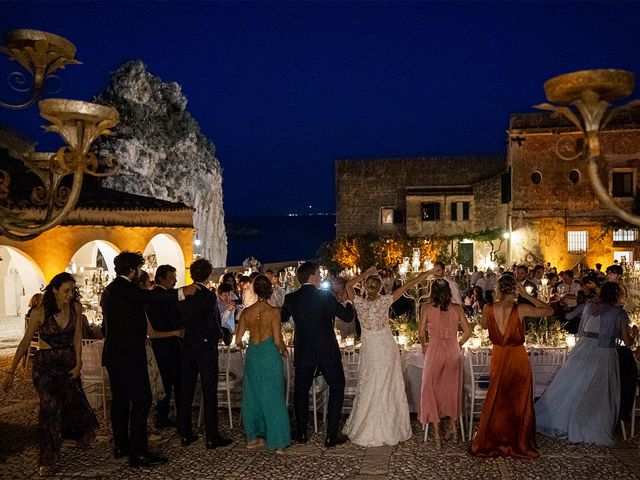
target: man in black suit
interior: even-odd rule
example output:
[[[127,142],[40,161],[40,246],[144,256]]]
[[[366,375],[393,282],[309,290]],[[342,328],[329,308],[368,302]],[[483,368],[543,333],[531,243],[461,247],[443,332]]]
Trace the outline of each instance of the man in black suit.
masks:
[[[182,340],[179,336],[171,335],[167,332],[175,332],[183,329],[184,325],[177,301],[173,300],[149,303],[145,308],[154,333],[151,339],[153,351],[157,362],[166,395],[163,399],[157,401],[156,420],[156,428],[161,429],[169,427],[175,427],[176,423],[169,419],[170,402],[173,390],[176,405],[179,405],[180,367],[180,360],[182,352]],[[157,269],[155,275],[155,285],[154,290],[169,290],[174,288],[177,282],[177,276],[176,269],[170,265],[160,265]]]
[[[193,262],[190,268],[191,278],[202,288],[193,296],[180,303],[180,308],[185,327],[181,368],[180,404],[178,406],[178,431],[182,438],[181,443],[185,447],[198,440],[198,435],[193,432],[191,411],[197,380],[199,373],[203,394],[206,441],[206,449],[229,446],[233,440],[220,436],[218,426],[218,341],[223,337],[221,327],[216,294],[209,290],[204,284],[209,278],[213,270],[211,263],[203,257]]]
[[[144,260],[141,254],[125,251],[116,256],[114,261],[117,277],[106,287],[101,300],[105,338],[102,361],[108,372],[112,394],[111,418],[114,441],[114,454],[117,459],[129,455],[129,465],[133,467],[158,465],[167,462],[166,458],[149,454],[147,446],[147,420],[152,400],[148,373],[145,343],[147,335],[147,322],[144,305],[156,301],[177,300],[185,295],[192,295],[199,287],[193,285],[177,290],[162,291],[158,290],[142,290],[136,285]]]
[[[526,289],[531,291],[530,295],[537,299],[537,287],[535,283],[531,282],[528,278],[529,268],[523,264],[516,267],[515,274],[515,278],[517,283],[521,285]],[[518,294],[517,301],[519,303],[533,305],[533,303]]]
[[[302,286],[296,291],[285,296],[285,300],[281,312],[283,321],[287,322],[291,315],[295,323],[294,354],[295,371],[294,404],[297,427],[297,440],[302,443],[308,442],[307,430],[309,403],[309,393],[316,370],[322,373],[330,388],[328,407],[326,447],[332,447],[348,440],[339,430],[338,426],[343,404],[345,381],[340,352],[333,328],[333,321],[336,316],[346,322],[352,321],[354,316],[353,306],[349,303],[346,307],[340,304],[330,292],[319,289],[321,277],[318,264],[307,262],[299,266],[296,275]]]

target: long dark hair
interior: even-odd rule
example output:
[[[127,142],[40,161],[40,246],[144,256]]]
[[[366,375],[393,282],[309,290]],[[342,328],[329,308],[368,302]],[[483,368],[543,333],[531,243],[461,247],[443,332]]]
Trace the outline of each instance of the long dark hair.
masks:
[[[72,304],[78,301],[80,297],[78,290],[75,286],[76,281],[70,273],[63,272],[54,276],[46,287],[44,293],[42,305],[44,306],[45,318],[56,314],[61,311],[57,305],[55,297],[54,288],[57,290],[66,282],[74,282],[74,294],[70,303]]]
[[[451,302],[451,298],[452,296],[450,287],[447,281],[443,279],[437,279],[433,284],[431,290],[431,295],[432,303],[434,307],[439,307],[441,311],[447,311]]]

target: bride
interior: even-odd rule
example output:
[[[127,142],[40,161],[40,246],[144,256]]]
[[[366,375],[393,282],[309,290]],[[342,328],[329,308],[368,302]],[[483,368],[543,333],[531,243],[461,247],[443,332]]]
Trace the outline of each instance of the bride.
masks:
[[[362,327],[362,342],[360,350],[360,363],[357,390],[352,410],[343,430],[353,443],[368,447],[387,445],[393,445],[411,438],[412,434],[409,411],[398,348],[390,328],[388,314],[390,305],[400,298],[404,292],[426,277],[426,273],[415,278],[396,290],[390,295],[380,295],[382,282],[375,267],[371,267],[362,274],[351,279],[347,284],[347,296],[352,300]],[[353,286],[364,279],[365,298],[356,296]]]

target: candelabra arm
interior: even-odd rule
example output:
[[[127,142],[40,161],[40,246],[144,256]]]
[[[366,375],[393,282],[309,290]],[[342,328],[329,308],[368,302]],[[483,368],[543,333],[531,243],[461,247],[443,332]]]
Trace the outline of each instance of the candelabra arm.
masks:
[[[10,209],[4,207],[0,207],[0,236],[4,236],[13,240],[22,241],[32,239],[44,232],[58,225],[72,212],[75,207],[81,192],[83,180],[83,167],[79,167],[74,173],[72,186],[67,201],[62,209],[61,209],[53,216],[53,209],[49,208],[43,223],[21,219],[16,216]]]

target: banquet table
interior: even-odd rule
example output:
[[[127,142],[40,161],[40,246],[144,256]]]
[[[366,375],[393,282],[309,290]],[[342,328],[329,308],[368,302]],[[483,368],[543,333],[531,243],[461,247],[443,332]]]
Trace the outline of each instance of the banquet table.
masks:
[[[410,410],[416,412],[420,402],[422,378],[424,363],[424,357],[420,345],[413,345],[415,346],[401,352],[403,371]],[[535,391],[542,391],[551,381],[556,372],[557,368],[543,363],[545,362],[531,362],[531,368],[535,384],[534,387]],[[555,348],[536,347],[527,349],[528,353],[536,356],[545,355],[553,350],[558,350]],[[469,386],[471,380],[467,362],[464,362],[464,377],[465,387]],[[469,350],[463,348],[462,355]]]

